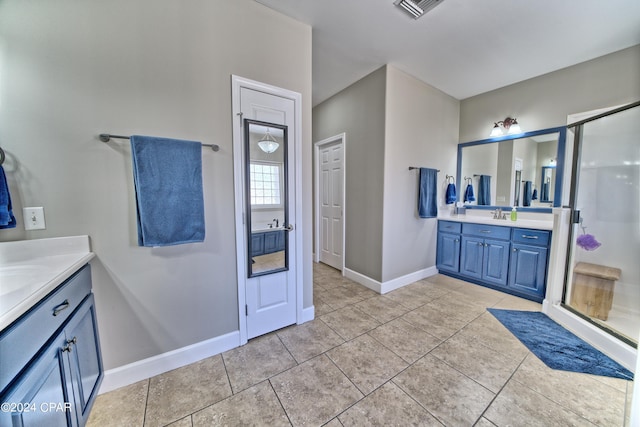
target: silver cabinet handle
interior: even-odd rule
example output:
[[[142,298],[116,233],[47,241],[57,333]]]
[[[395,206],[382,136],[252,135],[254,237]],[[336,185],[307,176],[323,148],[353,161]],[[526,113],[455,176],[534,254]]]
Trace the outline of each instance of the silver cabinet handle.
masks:
[[[70,304],[68,300],[66,298],[62,303],[55,307],[54,306],[53,312],[53,316],[56,316],[61,312],[69,308]]]
[[[515,248],[514,247],[512,251],[514,252],[517,252],[517,249]]]
[[[69,354],[72,350],[72,345],[75,345],[77,342],[77,337],[74,336],[72,339],[66,341],[66,345],[62,348],[62,352],[69,352]]]
[[[480,230],[481,233],[491,233],[491,231],[489,230]]]
[[[523,238],[530,239],[538,239],[538,236],[528,235],[522,235]]]

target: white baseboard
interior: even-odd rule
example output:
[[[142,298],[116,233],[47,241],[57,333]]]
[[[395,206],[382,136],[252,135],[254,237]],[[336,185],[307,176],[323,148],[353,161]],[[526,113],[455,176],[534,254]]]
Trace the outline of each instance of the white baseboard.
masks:
[[[238,330],[227,334],[168,352],[106,371],[100,388],[99,395],[116,389],[187,365],[221,353],[240,346],[240,335]]]
[[[380,282],[362,274],[347,268],[344,269],[344,273],[346,277],[380,294],[385,294],[394,290],[428,277],[438,274],[438,269],[434,266],[414,272],[386,282]]]
[[[314,320],[315,316],[315,308],[313,304],[312,306],[305,308],[302,309],[302,313],[300,321],[296,324],[300,324],[305,323],[309,321]]]
[[[551,304],[545,299],[543,302],[543,312],[552,319],[607,355],[628,369],[633,372],[636,367],[637,350],[622,342],[606,332],[582,319],[559,305]]]

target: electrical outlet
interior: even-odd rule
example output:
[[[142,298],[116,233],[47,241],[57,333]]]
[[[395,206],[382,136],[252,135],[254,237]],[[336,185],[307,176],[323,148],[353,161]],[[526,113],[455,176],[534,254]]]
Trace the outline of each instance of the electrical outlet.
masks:
[[[24,226],[25,230],[33,230],[44,229],[46,228],[45,224],[44,209],[43,207],[24,207],[23,210],[23,214]]]

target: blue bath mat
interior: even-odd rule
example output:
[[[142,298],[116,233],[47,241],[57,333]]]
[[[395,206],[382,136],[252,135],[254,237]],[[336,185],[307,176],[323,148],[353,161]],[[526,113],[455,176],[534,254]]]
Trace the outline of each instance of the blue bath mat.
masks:
[[[488,308],[490,312],[533,353],[550,368],[568,371],[613,377],[628,380],[633,380],[633,373],[628,370],[548,317],[544,313],[538,312],[494,309]]]

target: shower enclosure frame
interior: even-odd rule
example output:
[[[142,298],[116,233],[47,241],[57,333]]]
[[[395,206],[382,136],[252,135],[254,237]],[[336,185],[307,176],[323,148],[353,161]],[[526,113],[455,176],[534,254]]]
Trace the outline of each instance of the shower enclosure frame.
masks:
[[[574,137],[571,173],[569,200],[571,212],[570,215],[571,227],[569,227],[568,242],[568,249],[566,253],[563,290],[562,292],[561,307],[596,327],[604,331],[627,345],[637,349],[639,344],[614,329],[594,320],[589,316],[581,312],[570,305],[568,297],[569,284],[572,280],[572,274],[573,268],[570,266],[574,256],[575,245],[571,244],[576,237],[576,229],[575,224],[578,224],[580,220],[580,211],[576,209],[578,183],[580,171],[580,159],[582,151],[583,130],[583,126],[587,123],[612,115],[640,106],[640,100],[629,104],[625,105],[588,118],[571,124],[567,125],[567,129],[574,129]]]

